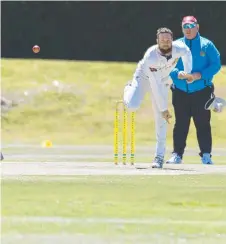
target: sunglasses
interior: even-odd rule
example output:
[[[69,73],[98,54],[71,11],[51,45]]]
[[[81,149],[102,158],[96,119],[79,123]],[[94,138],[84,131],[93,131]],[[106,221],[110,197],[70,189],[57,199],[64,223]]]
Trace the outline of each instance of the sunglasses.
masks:
[[[198,25],[195,23],[186,23],[188,24],[184,24],[183,27],[185,29],[190,29],[195,27]]]

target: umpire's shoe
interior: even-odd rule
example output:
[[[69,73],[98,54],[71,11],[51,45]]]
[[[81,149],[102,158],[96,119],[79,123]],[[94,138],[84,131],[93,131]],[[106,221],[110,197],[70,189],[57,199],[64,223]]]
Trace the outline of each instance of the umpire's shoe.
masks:
[[[202,157],[202,159],[201,159],[203,164],[212,165],[213,163],[212,158],[211,160],[211,155],[208,153],[204,153]]]

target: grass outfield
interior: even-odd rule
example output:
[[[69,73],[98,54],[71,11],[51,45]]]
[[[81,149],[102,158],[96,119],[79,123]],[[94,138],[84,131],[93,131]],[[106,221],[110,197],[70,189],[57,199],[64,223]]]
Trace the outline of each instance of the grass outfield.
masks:
[[[12,98],[18,100],[24,97],[26,102],[11,110],[2,120],[2,138],[5,143],[36,143],[40,144],[41,140],[49,139],[58,144],[107,144],[111,145],[113,140],[113,125],[115,101],[121,98],[125,83],[130,80],[135,69],[136,63],[92,62],[58,61],[40,60],[36,59],[30,60],[2,59],[2,94],[6,97]],[[155,133],[153,116],[148,94],[136,116],[136,141],[138,145],[155,144]],[[222,147],[226,145],[226,130],[224,130],[224,123],[226,120],[226,112],[219,114],[213,114],[212,119],[212,128],[214,140],[214,146],[218,147]],[[214,81],[216,85],[217,94],[226,98],[226,93],[225,78],[226,68],[223,68],[221,72],[217,75]],[[192,122],[187,143],[189,147],[196,147],[197,145],[195,129]],[[168,145],[172,145],[172,136],[173,120],[169,126],[168,141]],[[55,80],[61,82],[62,86],[61,92],[51,84]],[[23,92],[29,92],[26,97]]]
[[[181,176],[96,176],[57,177],[24,177],[24,180],[2,180],[2,235],[25,234],[56,234],[62,233],[94,235],[101,237],[109,237],[114,240],[117,236],[136,235],[142,236],[139,243],[146,243],[147,235],[158,235],[158,243],[168,243],[166,235],[178,235],[188,240],[193,239],[198,240],[198,235],[202,236],[203,243],[215,243],[207,241],[217,236],[226,234],[226,177],[222,175],[185,175]],[[137,243],[132,241],[119,243]]]

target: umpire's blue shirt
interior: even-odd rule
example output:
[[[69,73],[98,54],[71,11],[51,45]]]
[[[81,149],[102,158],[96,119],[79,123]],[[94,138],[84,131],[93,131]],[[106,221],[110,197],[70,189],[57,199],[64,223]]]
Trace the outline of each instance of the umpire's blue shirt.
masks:
[[[193,64],[192,73],[197,72],[201,73],[201,79],[195,81],[191,83],[188,83],[184,80],[178,79],[178,75],[179,71],[183,71],[184,69],[181,57],[178,61],[177,65],[170,75],[172,79],[174,86],[178,89],[188,93],[192,93],[201,90],[205,88],[212,85],[213,76],[219,71],[221,67],[220,54],[214,44],[209,40],[203,37],[198,33],[195,39],[190,40],[184,37],[179,39],[187,45],[190,49],[192,54],[193,60]]]

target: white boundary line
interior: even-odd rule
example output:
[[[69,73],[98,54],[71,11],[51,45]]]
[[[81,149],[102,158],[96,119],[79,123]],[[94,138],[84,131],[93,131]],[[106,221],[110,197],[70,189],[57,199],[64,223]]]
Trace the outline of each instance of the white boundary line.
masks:
[[[153,225],[160,224],[175,224],[182,225],[180,224],[187,225],[198,225],[202,224],[209,225],[213,225],[226,226],[226,220],[177,220],[162,218],[100,218],[96,217],[90,218],[79,218],[57,217],[40,217],[42,216],[36,217],[31,216],[27,217],[22,217],[14,216],[12,217],[2,217],[2,222],[8,221],[13,222],[20,223],[24,222],[37,223],[48,223],[69,224],[123,224],[148,224],[146,225],[153,224]]]

